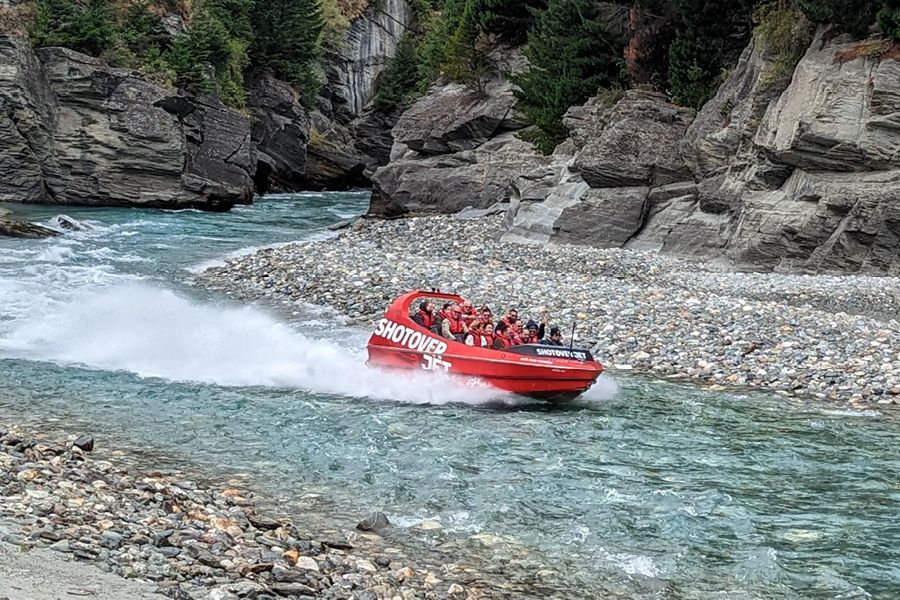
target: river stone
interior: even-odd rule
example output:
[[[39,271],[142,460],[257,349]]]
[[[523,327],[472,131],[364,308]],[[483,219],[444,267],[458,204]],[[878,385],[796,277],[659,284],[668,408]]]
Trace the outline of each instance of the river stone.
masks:
[[[73,442],[73,446],[83,451],[88,452],[92,451],[94,448],[94,437],[91,435],[83,435],[76,438]]]
[[[391,525],[386,515],[382,512],[378,511],[371,513],[364,519],[357,524],[356,528],[361,531],[378,531]]]
[[[0,216],[0,235],[11,237],[34,239],[52,237],[60,235],[58,231],[36,224],[19,221]]]

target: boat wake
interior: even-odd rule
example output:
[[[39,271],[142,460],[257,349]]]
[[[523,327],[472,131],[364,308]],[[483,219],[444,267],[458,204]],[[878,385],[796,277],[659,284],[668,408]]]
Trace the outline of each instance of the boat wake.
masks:
[[[395,373],[367,368],[362,344],[346,346],[337,341],[312,338],[256,307],[197,302],[170,290],[141,282],[131,282],[97,290],[83,290],[45,314],[28,315],[0,338],[0,357],[29,359],[109,371],[128,371],[142,377],[228,386],[260,386],[297,389],[319,393],[371,399],[428,404],[505,402],[505,396],[493,388],[427,373]]]

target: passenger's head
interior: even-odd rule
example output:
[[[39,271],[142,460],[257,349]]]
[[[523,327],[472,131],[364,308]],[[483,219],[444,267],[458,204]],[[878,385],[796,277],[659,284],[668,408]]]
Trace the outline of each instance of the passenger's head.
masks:
[[[493,323],[489,322],[488,322],[484,324],[484,333],[487,334],[493,334],[494,330],[494,328]]]
[[[518,311],[516,308],[512,308],[508,310],[508,315],[514,320],[518,318]]]
[[[449,308],[450,312],[455,315],[459,315],[461,312],[461,307],[457,304],[451,304]]]
[[[550,339],[556,341],[562,340],[561,339],[561,333],[558,327],[552,327],[550,331]]]
[[[472,302],[468,300],[464,300],[461,304],[462,308],[466,309],[467,310],[472,308]]]
[[[443,304],[442,308],[442,312],[448,312],[454,304],[452,302],[448,302]]]
[[[432,312],[434,308],[433,302],[429,301],[423,301],[420,305],[420,309],[426,312]]]
[[[502,321],[496,325],[495,330],[497,334],[506,333],[508,330],[508,324]]]
[[[526,327],[532,334],[536,334],[538,332],[539,328],[538,324],[533,320],[529,320],[527,323]]]
[[[484,306],[482,307],[481,308],[481,313],[482,317],[488,320],[492,319],[492,312],[489,307],[485,306]]]
[[[474,321],[469,327],[469,330],[473,332],[480,332],[484,324],[478,321]]]

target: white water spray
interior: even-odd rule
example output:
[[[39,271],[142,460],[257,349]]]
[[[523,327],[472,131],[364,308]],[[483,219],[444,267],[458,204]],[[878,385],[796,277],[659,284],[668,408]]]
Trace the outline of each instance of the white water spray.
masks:
[[[403,373],[385,372],[367,368],[363,349],[346,349],[331,341],[310,339],[258,308],[196,303],[171,291],[142,283],[132,283],[77,294],[51,314],[32,315],[23,320],[0,342],[0,357],[26,358],[111,371],[126,371],[149,377],[231,386],[265,386],[302,389],[314,392],[406,402],[435,404],[501,402],[505,395],[487,386],[473,386],[431,373]]]

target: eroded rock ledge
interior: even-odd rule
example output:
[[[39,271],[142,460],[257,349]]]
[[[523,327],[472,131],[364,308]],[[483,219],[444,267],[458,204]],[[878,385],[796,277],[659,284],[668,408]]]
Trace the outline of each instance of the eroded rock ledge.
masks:
[[[507,118],[512,90],[503,73],[496,74],[481,96],[454,86],[437,87],[402,116],[393,131],[395,143],[391,163],[375,172],[371,214],[389,217],[428,212],[452,213],[468,207],[507,211],[505,240],[528,243],[574,244],[656,251],[744,270],[897,274],[900,270],[900,64],[889,54],[868,53],[866,43],[820,30],[789,81],[772,76],[776,58],[751,43],[715,97],[698,113],[671,104],[661,94],[632,90],[617,98],[606,93],[570,110],[565,119],[571,137],[549,157],[537,156],[511,132],[521,126]]]
[[[112,68],[96,59],[62,48],[45,48],[34,52],[25,40],[0,35],[0,155],[0,201],[209,209],[224,210],[252,199],[255,156],[248,119],[212,98],[201,99],[178,96],[149,82],[130,70]]]

